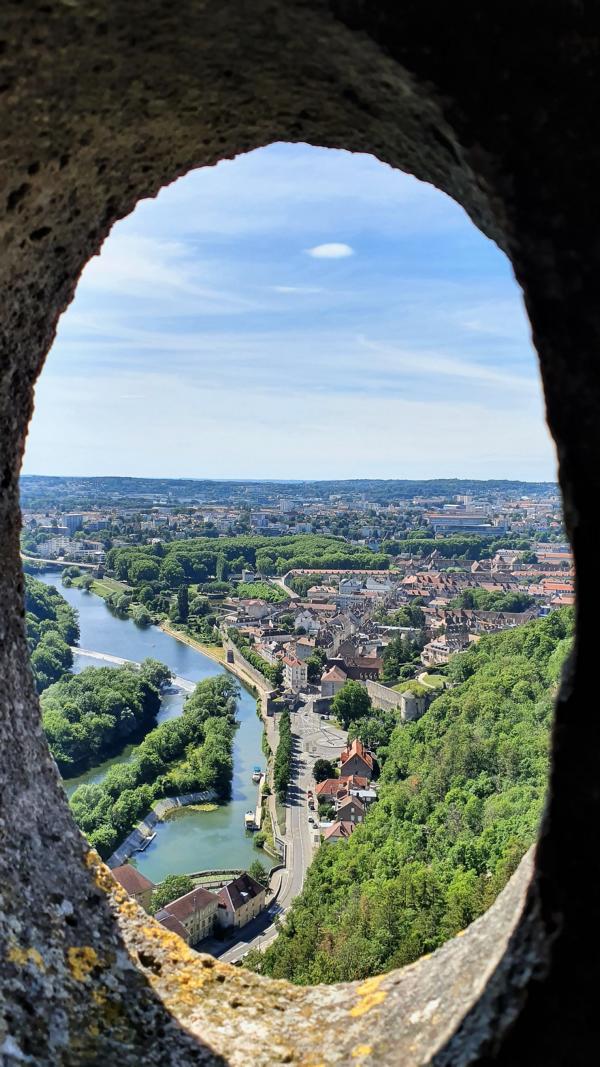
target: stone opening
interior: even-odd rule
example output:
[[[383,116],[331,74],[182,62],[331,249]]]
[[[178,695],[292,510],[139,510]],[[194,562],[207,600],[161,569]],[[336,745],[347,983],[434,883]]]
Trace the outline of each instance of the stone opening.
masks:
[[[598,728],[587,698],[593,690],[594,497],[597,490],[598,410],[595,213],[598,161],[592,115],[596,112],[598,36],[592,5],[561,4],[541,15],[534,2],[488,10],[341,0],[229,2],[215,7],[186,0],[175,9],[158,0],[130,5],[9,5],[3,15],[7,46],[0,56],[0,81],[5,103],[0,136],[4,313],[0,421],[0,636],[3,840],[0,869],[3,903],[1,977],[6,1027],[0,1045],[7,1063],[176,1063],[346,1063],[587,1063],[593,1055],[596,1025],[591,1003],[597,968],[593,941],[597,915],[598,862],[584,831],[596,816]],[[549,799],[530,884],[527,860],[489,913],[429,960],[361,985],[304,990],[256,978],[186,953],[113,890],[74,829],[42,735],[25,645],[19,553],[18,476],[35,380],[81,270],[117,218],[179,174],[277,139],[366,151],[439,187],[454,197],[510,257],[526,300],[542,373],[549,424],[557,445],[566,514],[578,575],[577,643],[573,664],[557,702]],[[160,962],[160,975],[143,969],[139,952]]]

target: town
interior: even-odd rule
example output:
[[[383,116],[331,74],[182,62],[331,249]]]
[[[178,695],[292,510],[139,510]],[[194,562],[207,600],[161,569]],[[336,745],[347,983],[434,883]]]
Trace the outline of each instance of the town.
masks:
[[[246,813],[244,827],[275,864],[271,872],[232,870],[222,875],[201,872],[177,887],[186,891],[152,909],[163,926],[233,962],[275,936],[274,915],[283,916],[300,891],[316,849],[344,846],[378,799],[379,749],[384,749],[397,725],[418,721],[438,695],[455,684],[451,660],[487,636],[518,627],[574,602],[573,562],[565,537],[556,486],[476,483],[453,493],[436,484],[375,483],[349,490],[344,482],[325,497],[322,483],[277,487],[251,483],[230,503],[197,500],[188,485],[182,500],[178,483],[128,498],[123,486],[87,486],[67,478],[47,496],[43,479],[24,479],[22,553],[29,572],[50,564],[62,572],[62,582],[100,593],[113,611],[145,627],[153,623],[217,659],[256,694],[270,756],[266,775],[257,764],[258,803]],[[159,887],[126,860],[153,835],[140,824],[108,861],[122,887],[149,909]]]

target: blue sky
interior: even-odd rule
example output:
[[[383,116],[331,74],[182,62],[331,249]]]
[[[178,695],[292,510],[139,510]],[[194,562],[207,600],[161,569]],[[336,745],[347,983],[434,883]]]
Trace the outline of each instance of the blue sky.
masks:
[[[184,477],[310,478],[471,476],[554,479],[554,453],[544,421],[538,373],[520,294],[505,256],[474,227],[460,207],[438,191],[369,157],[307,146],[277,144],[192,173],[139,204],[131,216],[118,223],[82,275],[74,301],[63,317],[39,384],[23,470],[30,474],[111,474]]]

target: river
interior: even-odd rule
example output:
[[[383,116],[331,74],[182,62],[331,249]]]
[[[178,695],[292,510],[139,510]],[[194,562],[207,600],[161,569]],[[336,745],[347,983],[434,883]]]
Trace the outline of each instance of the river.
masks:
[[[265,761],[261,746],[263,726],[256,712],[256,699],[242,686],[236,714],[240,724],[235,736],[233,752],[234,765],[231,800],[214,811],[182,810],[163,823],[158,824],[156,837],[144,852],[135,854],[131,861],[152,881],[159,882],[168,874],[208,869],[247,868],[258,856],[268,867],[268,857],[253,846],[252,836],[244,831],[244,813],[256,807],[257,788],[251,779],[254,764],[264,767]],[[197,650],[177,640],[156,627],[141,628],[129,619],[120,618],[108,609],[102,598],[74,587],[63,587],[59,570],[50,569],[35,574],[36,578],[48,585],[54,585],[78,612],[81,647],[135,661],[150,657],[162,661],[177,675],[195,682],[222,673],[225,668]],[[81,783],[101,781],[110,766],[130,759],[135,746],[128,746],[119,755],[89,770],[77,778],[64,781],[68,795]],[[158,719],[159,723],[180,714],[185,694],[178,692],[164,695]],[[76,654],[74,671],[78,672],[88,666],[100,666],[99,661]]]

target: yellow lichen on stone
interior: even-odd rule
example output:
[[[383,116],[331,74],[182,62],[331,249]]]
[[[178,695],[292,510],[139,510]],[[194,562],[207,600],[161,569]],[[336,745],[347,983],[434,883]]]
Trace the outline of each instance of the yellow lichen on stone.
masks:
[[[364,1044],[361,1044],[354,1047],[351,1054],[353,1058],[359,1058],[367,1056],[372,1052],[372,1046]]]
[[[95,950],[90,946],[81,946],[77,947],[70,947],[67,952],[68,963],[72,974],[76,981],[85,981],[93,968],[99,965],[100,960]]]
[[[44,961],[39,951],[33,947],[23,948],[17,945],[13,945],[8,951],[7,956],[8,961],[19,966],[24,966],[28,963],[32,963],[44,972],[45,966]]]
[[[371,1009],[384,1001],[387,995],[385,991],[378,990],[383,979],[384,975],[370,977],[358,987],[356,991],[361,999],[350,1011],[351,1017],[360,1017]]]
[[[128,897],[119,904],[119,910],[121,914],[128,918],[134,918],[138,915],[139,907],[131,898]]]

